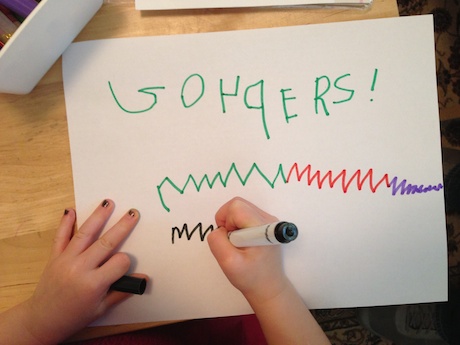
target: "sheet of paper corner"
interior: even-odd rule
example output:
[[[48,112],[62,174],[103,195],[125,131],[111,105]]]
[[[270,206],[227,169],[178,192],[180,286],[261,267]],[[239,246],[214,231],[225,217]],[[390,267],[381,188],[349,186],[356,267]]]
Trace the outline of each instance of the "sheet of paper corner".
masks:
[[[182,9],[213,8],[255,7],[278,6],[288,7],[295,6],[367,6],[371,4],[373,0],[248,0],[235,0],[221,1],[217,2],[208,0],[195,1],[185,0],[135,0],[135,8],[138,10],[159,10]]]

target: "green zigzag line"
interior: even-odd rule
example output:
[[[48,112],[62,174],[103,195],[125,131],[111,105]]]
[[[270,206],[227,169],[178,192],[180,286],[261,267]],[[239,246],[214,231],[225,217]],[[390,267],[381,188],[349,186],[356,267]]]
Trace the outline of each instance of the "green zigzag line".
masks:
[[[217,172],[211,180],[206,173],[197,183],[197,179],[190,173],[183,187],[180,187],[168,177],[165,177],[161,183],[157,187],[158,194],[163,208],[168,212],[170,212],[170,208],[166,204],[163,196],[162,189],[163,185],[167,183],[182,195],[185,191],[191,182],[198,193],[199,193],[203,186],[207,186],[211,190],[218,181],[225,189],[233,172],[236,175],[241,184],[245,186],[254,171],[258,172],[265,182],[273,189],[277,180],[280,176],[285,184],[287,181],[283,169],[282,164],[279,165],[276,175],[273,180],[270,180],[260,169],[256,163],[253,163],[248,173],[243,177],[240,173],[235,163],[232,163],[224,178],[222,172]]]

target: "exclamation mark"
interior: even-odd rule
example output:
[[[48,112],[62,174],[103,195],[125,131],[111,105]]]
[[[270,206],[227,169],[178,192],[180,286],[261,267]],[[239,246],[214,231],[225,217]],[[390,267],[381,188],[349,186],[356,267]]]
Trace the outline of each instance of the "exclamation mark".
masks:
[[[374,71],[373,82],[372,80],[371,91],[373,92],[375,88],[376,81],[378,73],[378,69],[375,69]],[[373,98],[371,98],[370,101],[373,102]]]

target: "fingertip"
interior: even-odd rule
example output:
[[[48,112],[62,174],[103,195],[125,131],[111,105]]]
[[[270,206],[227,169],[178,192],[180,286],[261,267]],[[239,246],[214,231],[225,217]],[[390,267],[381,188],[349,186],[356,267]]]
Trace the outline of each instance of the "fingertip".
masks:
[[[140,218],[140,213],[137,209],[133,208],[132,208],[126,213],[127,217],[133,220],[138,221]]]
[[[113,212],[115,209],[115,203],[112,199],[108,198],[107,198],[103,200],[95,210],[93,213],[98,213],[102,215],[104,215],[104,217],[110,217]]]
[[[123,271],[123,273],[126,273],[129,269],[131,265],[131,260],[130,256],[126,253],[122,252],[116,252],[110,259],[114,265],[118,266],[120,271]]]
[[[108,198],[105,199],[101,202],[100,207],[108,209],[109,208],[110,208],[114,207],[115,204],[114,204],[113,200],[112,200]]]
[[[105,299],[105,305],[106,309],[110,308],[122,302],[132,296],[134,295],[130,293],[117,291],[109,290]]]
[[[63,219],[68,218],[75,218],[76,214],[75,210],[72,208],[66,208],[63,213]]]
[[[140,273],[133,273],[129,275],[137,278],[140,278],[145,279],[148,283],[150,280],[150,279],[146,274]]]
[[[76,218],[76,214],[74,209],[70,208],[66,208],[62,217],[54,238],[54,244],[52,252],[52,256],[56,256],[63,252],[69,243],[72,237]]]
[[[75,223],[76,221],[76,211],[72,208],[66,208],[63,215],[61,219],[60,228],[59,232],[60,231],[62,231],[69,235],[69,239],[72,237]]]

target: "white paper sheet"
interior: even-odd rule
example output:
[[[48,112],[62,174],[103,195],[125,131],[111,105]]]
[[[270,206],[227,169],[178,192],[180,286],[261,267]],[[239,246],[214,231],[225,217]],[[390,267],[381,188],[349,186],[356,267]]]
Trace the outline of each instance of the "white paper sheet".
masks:
[[[217,2],[210,0],[201,0],[197,1],[187,0],[135,0],[135,6],[137,10],[157,10],[180,9],[214,8],[258,7],[267,6],[300,6],[304,5],[323,6],[366,6],[372,3],[372,0],[221,0]]]
[[[300,229],[299,239],[284,247],[285,269],[310,308],[330,308],[424,302],[445,300],[447,291],[447,256],[432,19],[431,15],[319,25],[217,33],[104,40],[72,44],[63,57],[64,79],[77,210],[81,222],[105,197],[113,198],[117,205],[111,224],[133,206],[141,211],[140,223],[122,248],[135,261],[131,270],[148,274],[152,280],[145,295],[133,297],[110,312],[99,324],[126,323],[208,317],[251,313],[244,298],[227,281],[197,229],[189,240],[171,229],[187,225],[190,232],[200,223],[203,232],[214,223],[214,215],[219,206],[234,196],[243,196],[281,219],[296,223]]]

